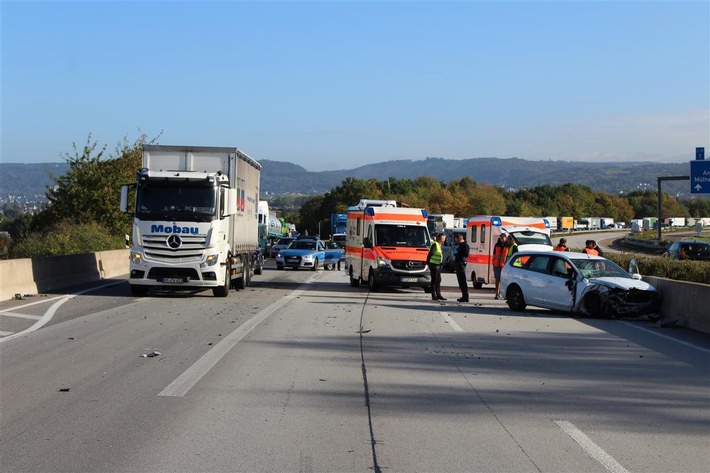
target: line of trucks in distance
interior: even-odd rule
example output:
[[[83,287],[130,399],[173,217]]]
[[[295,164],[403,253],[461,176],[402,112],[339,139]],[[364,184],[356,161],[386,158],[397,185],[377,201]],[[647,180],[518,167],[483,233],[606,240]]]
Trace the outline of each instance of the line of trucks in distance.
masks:
[[[237,148],[188,146],[143,145],[142,168],[137,171],[136,182],[121,188],[121,210],[134,214],[130,244],[129,284],[133,295],[145,295],[150,288],[175,289],[211,289],[215,297],[227,297],[231,288],[242,289],[249,285],[252,276],[261,274],[264,267],[264,252],[267,240],[283,235],[285,223],[275,218],[264,201],[259,201],[261,165]],[[462,223],[471,250],[467,267],[467,278],[476,289],[493,282],[492,253],[498,235],[504,232],[515,236],[521,250],[552,250],[550,219],[492,216],[475,216],[456,223],[450,215],[429,215],[426,210],[399,206],[393,201],[363,199],[332,220],[332,238],[345,246],[345,268],[352,286],[367,284],[372,291],[384,287],[420,287],[428,291],[432,283],[426,261],[433,233],[444,228],[451,229]]]

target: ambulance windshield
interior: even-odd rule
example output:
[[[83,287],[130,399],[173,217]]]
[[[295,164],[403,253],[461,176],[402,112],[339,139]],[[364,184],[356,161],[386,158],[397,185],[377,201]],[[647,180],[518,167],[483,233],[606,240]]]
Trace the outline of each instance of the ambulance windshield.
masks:
[[[429,234],[425,226],[407,225],[379,224],[375,226],[375,238],[374,245],[379,246],[391,246],[428,248],[430,244]]]
[[[542,232],[533,231],[529,230],[523,231],[512,231],[511,233],[515,238],[518,245],[523,245],[534,244],[552,246],[552,244],[549,236]]]

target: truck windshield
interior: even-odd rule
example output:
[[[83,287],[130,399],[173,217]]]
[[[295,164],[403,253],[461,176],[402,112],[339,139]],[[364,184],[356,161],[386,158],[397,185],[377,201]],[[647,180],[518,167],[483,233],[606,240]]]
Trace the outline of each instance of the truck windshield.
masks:
[[[417,247],[428,248],[430,243],[428,231],[425,226],[380,224],[375,226],[375,241],[372,243],[377,246],[396,246]]]
[[[215,217],[216,203],[216,191],[215,187],[199,186],[183,186],[179,187],[169,186],[161,186],[148,184],[138,188],[137,199],[136,216],[140,218],[153,219],[169,219],[195,221],[209,221]]]

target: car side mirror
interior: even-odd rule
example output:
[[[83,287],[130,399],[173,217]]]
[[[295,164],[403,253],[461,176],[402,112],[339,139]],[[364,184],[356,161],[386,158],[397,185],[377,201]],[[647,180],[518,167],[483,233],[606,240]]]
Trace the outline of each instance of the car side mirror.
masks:
[[[628,273],[632,275],[632,276],[637,275],[639,280],[640,278],[641,280],[640,272],[638,266],[637,259],[633,258],[629,261],[628,272]]]
[[[574,279],[570,278],[565,282],[565,286],[571,291],[573,291],[575,282]]]

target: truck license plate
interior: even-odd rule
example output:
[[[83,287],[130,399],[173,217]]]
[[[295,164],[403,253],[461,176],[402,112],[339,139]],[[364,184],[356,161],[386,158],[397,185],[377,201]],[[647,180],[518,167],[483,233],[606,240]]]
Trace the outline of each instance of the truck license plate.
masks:
[[[180,277],[164,277],[162,280],[163,283],[174,284],[181,284],[185,282],[185,279]]]
[[[413,283],[417,282],[417,278],[409,277],[402,277],[401,280],[402,283]]]

